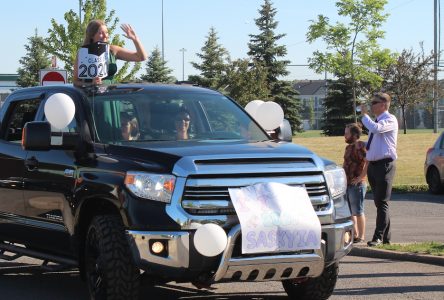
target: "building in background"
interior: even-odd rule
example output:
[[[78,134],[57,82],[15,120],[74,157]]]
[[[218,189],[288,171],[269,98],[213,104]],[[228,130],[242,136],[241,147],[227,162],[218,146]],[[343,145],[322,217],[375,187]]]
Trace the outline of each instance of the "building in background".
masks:
[[[302,118],[303,120],[303,126],[304,130],[317,129],[321,129],[322,124],[323,104],[326,96],[327,88],[327,80],[301,80],[299,81],[294,81],[293,86],[295,90],[299,92],[299,97],[303,106]]]
[[[324,102],[327,92],[327,80],[295,80],[293,84],[294,89],[299,92],[299,98],[301,99],[302,109],[301,115],[302,117],[304,130],[320,130],[322,126],[322,122],[324,107]],[[433,112],[431,99],[423,100],[423,103],[418,104],[413,107],[408,107],[406,110],[407,129],[433,129]],[[441,87],[439,97],[438,128],[444,128],[444,80],[439,81]],[[394,112],[398,119],[401,130],[403,128],[402,116],[399,109]]]
[[[14,90],[18,88],[18,86],[16,82],[19,76],[16,74],[0,74],[0,100],[2,104],[3,102],[8,95]]]

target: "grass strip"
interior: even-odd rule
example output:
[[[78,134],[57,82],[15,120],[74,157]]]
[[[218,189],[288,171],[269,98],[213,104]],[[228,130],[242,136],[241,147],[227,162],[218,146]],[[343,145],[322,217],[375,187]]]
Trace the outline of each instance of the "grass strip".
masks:
[[[428,192],[428,190],[429,190],[427,185],[423,184],[424,185],[394,185],[392,189],[392,192],[395,193],[405,193],[424,192]],[[370,185],[368,185],[368,190],[372,191],[371,190]]]
[[[407,134],[398,134],[398,159],[396,163],[397,167],[393,184],[398,189],[406,192],[415,191],[425,191],[426,182],[424,172],[424,164],[427,151],[434,143],[439,135],[431,132],[411,131]],[[343,136],[330,137],[324,136],[319,136],[319,132],[314,131],[294,136],[293,142],[310,149],[320,156],[336,162],[338,165],[342,165],[344,160],[344,152],[346,144]],[[363,136],[361,140],[366,141],[369,137]]]
[[[431,241],[431,242],[412,243],[406,244],[399,244],[381,245],[376,248],[400,252],[406,252],[420,254],[424,254],[438,256],[444,256],[444,243],[440,242]]]

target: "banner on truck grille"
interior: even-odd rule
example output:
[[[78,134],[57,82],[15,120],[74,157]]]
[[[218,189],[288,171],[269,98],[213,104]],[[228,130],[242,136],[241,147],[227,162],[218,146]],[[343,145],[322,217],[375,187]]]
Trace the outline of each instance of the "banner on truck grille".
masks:
[[[240,188],[229,188],[230,196],[241,225],[242,239],[242,253],[287,252],[311,249],[319,249],[321,245],[321,228],[319,220],[314,210],[309,197],[305,188],[301,187],[294,187],[279,183],[259,183],[254,185]]]

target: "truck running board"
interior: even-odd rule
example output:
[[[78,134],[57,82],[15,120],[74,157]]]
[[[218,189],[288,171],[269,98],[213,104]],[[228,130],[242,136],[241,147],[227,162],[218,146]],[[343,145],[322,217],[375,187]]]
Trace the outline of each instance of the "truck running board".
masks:
[[[75,267],[79,266],[76,260],[68,258],[50,254],[46,254],[35,250],[28,249],[23,247],[8,243],[0,242],[0,259],[8,261],[13,261],[23,256],[25,256],[43,260],[42,267],[48,270],[54,271],[57,270]],[[47,263],[52,262],[59,264],[61,266],[54,266]],[[12,254],[5,254],[6,251]]]

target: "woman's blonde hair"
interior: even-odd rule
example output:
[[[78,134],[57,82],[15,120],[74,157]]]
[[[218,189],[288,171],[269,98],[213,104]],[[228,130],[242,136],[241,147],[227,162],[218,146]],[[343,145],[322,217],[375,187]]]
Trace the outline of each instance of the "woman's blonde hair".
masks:
[[[92,43],[93,41],[94,36],[99,30],[101,26],[106,26],[105,22],[101,20],[93,20],[89,22],[86,29],[85,36],[84,40],[83,45],[87,45]]]

